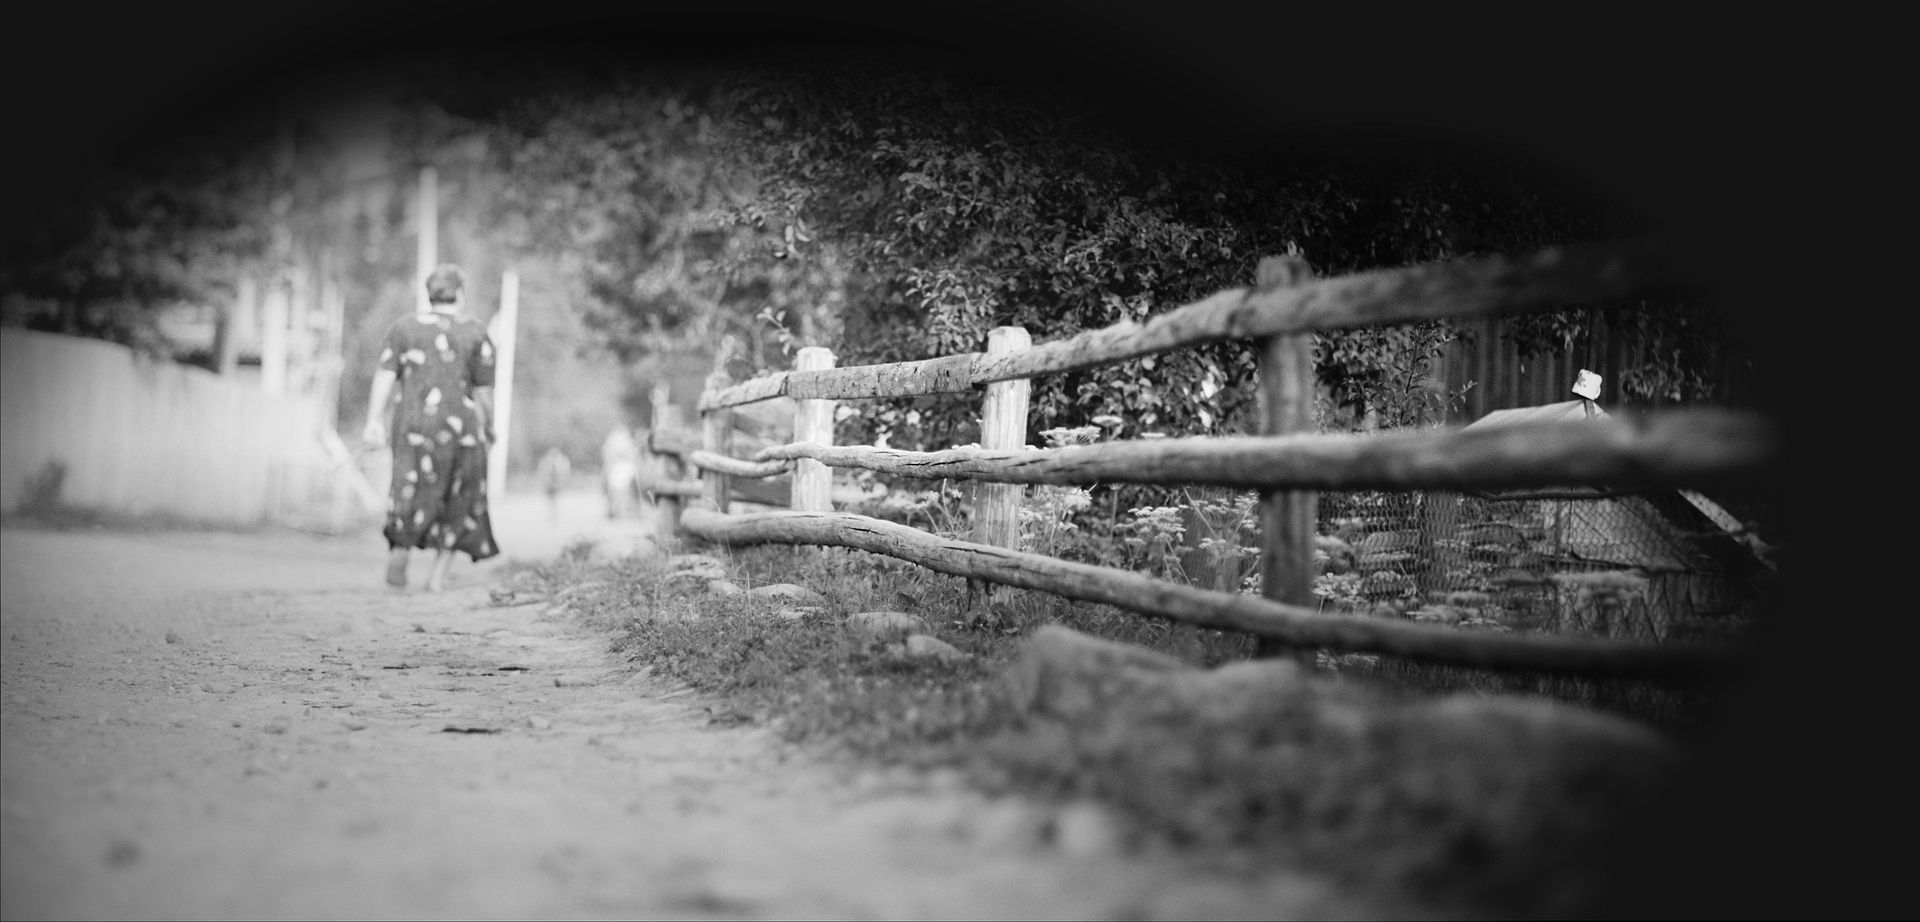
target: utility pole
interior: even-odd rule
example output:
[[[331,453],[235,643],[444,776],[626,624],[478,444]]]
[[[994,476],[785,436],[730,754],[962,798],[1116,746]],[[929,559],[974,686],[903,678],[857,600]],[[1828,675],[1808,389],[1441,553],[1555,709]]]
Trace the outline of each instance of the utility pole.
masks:
[[[234,374],[238,364],[239,347],[243,338],[255,333],[255,318],[258,309],[256,283],[252,275],[244,270],[238,281],[235,301],[226,306],[221,316],[217,336],[217,353],[216,372],[224,376]]]
[[[313,277],[304,247],[296,246],[290,254],[288,283],[287,392],[304,397],[314,393],[315,349],[313,320],[314,310],[314,294]]]
[[[289,218],[293,203],[293,173],[296,155],[294,128],[290,112],[283,105],[279,115],[279,148],[275,165],[270,206],[273,216],[272,234],[273,258],[263,304],[262,345],[262,386],[267,393],[285,393],[288,384],[289,328],[295,313],[289,301],[292,278],[293,241]]]
[[[489,504],[497,508],[504,497],[507,467],[509,435],[512,415],[519,280],[516,271],[509,269],[503,273],[500,309],[491,320],[489,332],[495,351],[495,443],[489,448],[488,471]]]
[[[324,323],[319,363],[320,367],[319,390],[323,404],[323,416],[328,426],[338,426],[339,395],[344,366],[344,318],[345,296],[338,278],[335,254],[330,251],[323,255],[324,268],[321,276],[320,303]]]
[[[262,388],[269,393],[278,394],[286,391],[287,377],[289,307],[283,276],[276,272],[273,276],[263,301],[261,339],[262,361]]]
[[[417,250],[416,273],[413,287],[418,311],[424,313],[430,310],[424,283],[434,267],[437,256],[437,173],[432,165],[421,168],[417,199]]]

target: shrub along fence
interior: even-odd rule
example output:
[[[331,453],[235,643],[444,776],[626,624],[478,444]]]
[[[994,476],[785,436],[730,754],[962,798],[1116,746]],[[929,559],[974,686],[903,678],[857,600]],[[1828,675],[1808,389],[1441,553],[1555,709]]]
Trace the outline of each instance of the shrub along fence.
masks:
[[[1302,262],[1285,256],[1262,260],[1254,288],[1228,290],[1153,317],[1034,346],[1018,326],[992,330],[985,352],[892,364],[838,368],[824,348],[801,349],[793,369],[734,384],[717,371],[700,400],[701,442],[656,426],[653,447],[700,471],[700,479],[665,483],[655,494],[706,501],[676,512],[686,533],[724,544],[782,543],[848,547],[893,556],[944,573],[1119,607],[1139,614],[1257,635],[1263,655],[1285,650],[1383,654],[1433,663],[1519,671],[1685,679],[1723,670],[1737,660],[1725,644],[1641,641],[1479,631],[1394,619],[1322,613],[1313,594],[1318,490],[1480,491],[1596,485],[1613,492],[1693,488],[1761,489],[1768,483],[1780,456],[1778,432],[1764,416],[1716,409],[1668,410],[1635,418],[1523,423],[1495,428],[1338,434],[1312,432],[1312,331],[1549,309],[1570,303],[1696,290],[1682,268],[1658,239],[1637,239],[1314,280]],[[1018,551],[1018,511],[1024,484],[1088,485],[1119,482],[1198,485],[1258,491],[1263,583],[1260,597],[1175,583],[1132,572]],[[1261,432],[1252,436],[1164,438],[1038,449],[1024,447],[1029,379],[1227,339],[1255,339]],[[983,394],[980,446],[928,452],[832,444],[833,401],[974,392]],[[829,468],[853,468],[918,478],[977,480],[972,541],[952,540],[901,524],[831,509]],[[731,453],[733,407],[784,396],[796,400],[794,440],[739,458]],[[788,511],[729,514],[732,479],[786,475],[792,484]]]

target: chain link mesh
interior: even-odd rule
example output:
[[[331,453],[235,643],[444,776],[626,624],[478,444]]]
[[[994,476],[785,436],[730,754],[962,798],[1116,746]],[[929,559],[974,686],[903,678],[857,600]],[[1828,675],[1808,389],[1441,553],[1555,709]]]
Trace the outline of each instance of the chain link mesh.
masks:
[[[1499,631],[1532,631],[1648,641],[1707,639],[1736,629],[1746,619],[1770,570],[1737,521],[1700,494],[1674,491],[1618,495],[1576,490],[1509,498],[1452,492],[1326,492],[1319,496],[1320,550],[1316,592],[1325,611],[1399,617]]]

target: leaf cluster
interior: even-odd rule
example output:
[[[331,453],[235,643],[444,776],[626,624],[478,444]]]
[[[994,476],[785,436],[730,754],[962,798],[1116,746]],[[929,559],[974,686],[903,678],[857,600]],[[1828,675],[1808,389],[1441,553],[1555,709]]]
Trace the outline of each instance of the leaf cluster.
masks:
[[[237,120],[210,126],[208,135],[185,138],[127,157],[49,205],[44,212],[15,222],[0,252],[0,291],[10,296],[5,323],[110,340],[153,353],[166,353],[171,347],[156,325],[157,311],[172,304],[230,297],[237,266],[266,254],[271,248],[270,218],[286,212],[291,200],[275,198],[271,180],[270,137],[255,124]]]
[[[1041,342],[1154,314],[1251,281],[1259,258],[1280,253],[1304,256],[1323,276],[1576,241],[1632,229],[1632,221],[1593,192],[1546,172],[1478,162],[1457,148],[1364,137],[1314,136],[1281,153],[1204,152],[1122,130],[1110,111],[1062,86],[1012,71],[987,72],[944,60],[907,67],[880,59],[782,62],[736,76],[716,96],[722,149],[758,178],[755,217],[806,229],[834,252],[859,291],[845,302],[843,326],[861,334],[840,344],[841,364],[898,362],[978,350],[996,325],[1021,325]],[[1222,434],[1252,430],[1254,357],[1248,345],[1234,342],[1035,380],[1030,417],[1032,432],[1116,415],[1130,433]],[[1321,381],[1333,406],[1355,421],[1371,408],[1397,425],[1431,420],[1447,401],[1428,378],[1443,346],[1459,334],[1450,324],[1434,322],[1383,330],[1337,331],[1315,336]],[[972,402],[960,397],[893,402],[850,418],[849,440],[940,447],[973,441]]]
[[[1601,192],[1513,153],[1447,137],[1304,131],[1266,149],[1206,150],[1132,130],[1109,103],[1031,73],[952,60],[845,56],[792,58],[702,74],[631,74],[535,99],[496,119],[532,246],[576,255],[589,278],[597,326],[625,356],[716,344],[729,333],[747,345],[734,377],[782,366],[797,345],[828,345],[842,366],[907,361],[982,350],[993,327],[1020,324],[1040,343],[1152,315],[1252,281],[1260,257],[1292,253],[1326,276],[1637,233],[1643,225]],[[1035,380],[1029,433],[1113,415],[1127,434],[1226,434],[1253,430],[1252,349],[1231,342]],[[1457,395],[1441,393],[1432,369],[1457,328],[1435,321],[1401,327],[1316,334],[1326,425],[1413,425],[1438,419]],[[843,441],[935,448],[977,441],[976,400],[960,395],[864,403],[840,419]],[[1700,394],[1713,358],[1711,317],[1697,312],[1678,324],[1665,308],[1619,313],[1656,345],[1625,383],[1629,394]],[[1526,344],[1586,336],[1612,316],[1591,305],[1575,305],[1517,333]]]

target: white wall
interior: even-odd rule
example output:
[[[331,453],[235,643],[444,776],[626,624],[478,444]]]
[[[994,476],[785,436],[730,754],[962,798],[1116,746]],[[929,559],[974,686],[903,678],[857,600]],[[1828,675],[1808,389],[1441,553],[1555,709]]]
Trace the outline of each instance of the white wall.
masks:
[[[66,505],[132,514],[162,512],[213,523],[254,524],[293,515],[325,514],[316,505],[339,505],[317,494],[340,489],[317,439],[321,405],[312,398],[264,393],[258,386],[180,364],[140,357],[125,347],[103,341],[8,328],[0,330],[0,512],[17,511],[29,481],[57,459],[67,469],[59,499]]]

